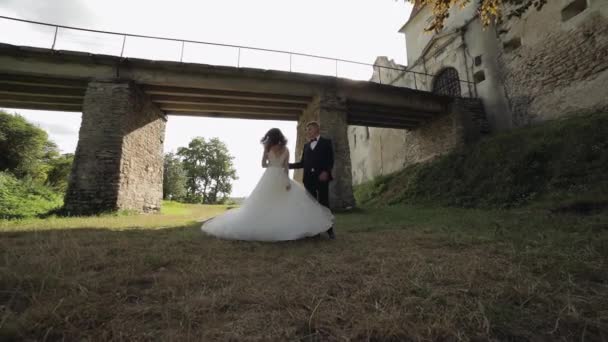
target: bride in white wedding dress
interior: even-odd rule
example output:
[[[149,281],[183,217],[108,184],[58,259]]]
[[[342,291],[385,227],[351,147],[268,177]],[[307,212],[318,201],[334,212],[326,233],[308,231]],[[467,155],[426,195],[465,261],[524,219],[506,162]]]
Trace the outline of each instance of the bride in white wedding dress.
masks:
[[[244,202],[241,207],[226,212],[205,222],[201,229],[208,234],[225,239],[263,241],[277,241],[294,240],[307,237],[311,237],[326,231],[333,226],[334,217],[329,209],[321,205],[298,183],[291,180],[288,175],[289,150],[285,146],[287,142],[280,130],[273,127],[263,138],[264,150],[262,165],[266,170],[251,194]]]

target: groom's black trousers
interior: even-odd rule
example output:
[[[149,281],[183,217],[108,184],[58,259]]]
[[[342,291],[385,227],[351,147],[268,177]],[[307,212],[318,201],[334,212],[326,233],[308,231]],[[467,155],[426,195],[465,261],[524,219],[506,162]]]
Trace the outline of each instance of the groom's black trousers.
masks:
[[[315,178],[309,179],[304,179],[303,183],[306,190],[322,205],[329,208],[329,182],[324,182],[317,180],[315,174]]]
[[[305,189],[315,198],[316,198],[319,203],[329,209],[329,182],[325,182],[319,181],[316,175],[311,179],[304,179],[303,181]],[[327,231],[332,237],[334,233],[333,231],[333,227],[330,227]]]

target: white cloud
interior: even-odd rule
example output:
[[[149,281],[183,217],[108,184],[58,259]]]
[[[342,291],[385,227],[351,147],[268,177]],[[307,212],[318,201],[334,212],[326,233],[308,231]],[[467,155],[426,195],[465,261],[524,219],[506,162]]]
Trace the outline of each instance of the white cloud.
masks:
[[[40,21],[69,26],[73,26],[86,25],[96,18],[95,13],[87,5],[88,1],[60,0],[47,1],[33,0],[0,0],[0,8],[5,12],[24,19],[36,21]]]
[[[81,114],[70,112],[57,112],[17,109],[3,109],[7,112],[12,113],[17,113],[25,118],[32,123],[47,131],[50,140],[57,144],[62,153],[74,153],[77,145],[78,137],[78,133],[81,121]]]
[[[51,123],[39,122],[32,122],[46,131],[50,134],[55,136],[73,136],[78,133],[77,129],[68,125]]]

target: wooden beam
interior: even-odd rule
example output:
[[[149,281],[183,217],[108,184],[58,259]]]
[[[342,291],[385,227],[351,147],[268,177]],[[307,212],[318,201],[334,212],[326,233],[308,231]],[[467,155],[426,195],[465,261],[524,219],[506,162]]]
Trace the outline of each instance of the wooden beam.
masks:
[[[160,105],[160,109],[164,111],[172,111],[176,110],[180,111],[203,112],[230,113],[240,113],[263,114],[292,115],[297,115],[301,114],[301,110],[293,109],[260,108],[235,106],[215,105],[193,104],[179,104],[169,103]]]
[[[142,87],[145,92],[150,95],[170,95],[187,96],[206,97],[223,98],[246,99],[259,100],[300,103],[307,104],[312,100],[311,97],[305,96],[288,95],[264,93],[259,93],[239,91],[218,90],[214,89],[192,88],[152,85],[143,85]]]
[[[390,117],[383,117],[368,115],[363,116],[359,115],[349,114],[348,113],[347,120],[368,122],[385,123],[402,125],[413,126],[418,126],[425,123],[425,121],[413,120],[408,118]]]
[[[354,125],[374,127],[398,127],[402,128],[404,127],[409,128],[422,126],[419,124],[415,124],[408,122],[380,121],[382,120],[367,120],[355,118],[347,120],[349,125]]]
[[[60,104],[36,104],[21,102],[0,101],[0,107],[20,109],[44,110],[51,111],[79,112],[82,112],[82,105]]]
[[[48,97],[33,95],[6,94],[0,94],[0,101],[20,102],[36,104],[71,104],[82,105],[84,99],[78,98],[70,98],[52,97]]]
[[[424,117],[428,118],[436,115],[442,113],[441,111],[430,111],[423,109],[415,109],[404,107],[387,106],[380,104],[364,103],[348,101],[347,103],[347,107],[349,111],[365,112],[375,112],[393,114],[400,115],[407,114],[411,116],[415,116]]]
[[[416,117],[412,118],[405,115],[400,116],[391,114],[368,113],[348,112],[348,117],[364,120],[386,121],[399,122],[405,122],[414,124],[418,124],[423,123],[430,119],[421,119]]]
[[[86,88],[88,83],[82,80],[77,80],[66,78],[41,77],[25,75],[6,74],[0,73],[0,83],[5,84],[12,84],[33,85],[50,87],[71,88]]]
[[[41,86],[22,85],[14,84],[0,84],[0,94],[34,95],[38,96],[51,97],[76,98],[84,98],[85,90],[86,89],[66,88],[49,87]]]
[[[351,110],[347,112],[350,115],[361,117],[377,118],[396,119],[400,119],[418,122],[423,122],[427,121],[432,120],[433,117],[425,116],[421,116],[409,113],[403,113],[399,114],[382,112],[376,111],[375,112],[369,111],[355,111]]]
[[[206,112],[196,112],[186,111],[173,110],[164,112],[167,115],[184,116],[207,117],[222,118],[241,119],[264,120],[287,121],[297,121],[299,116],[287,115],[260,114],[234,113],[228,113]]]
[[[363,126],[368,127],[387,128],[402,129],[406,129],[410,130],[419,127],[419,125],[408,125],[400,123],[380,122],[375,121],[357,120],[347,120],[348,125]]]
[[[257,107],[262,108],[273,108],[296,109],[303,110],[307,105],[302,103],[288,102],[265,101],[259,100],[247,100],[224,98],[198,97],[192,96],[156,95],[151,96],[153,102],[162,104],[167,103],[190,104],[219,104],[229,106]]]

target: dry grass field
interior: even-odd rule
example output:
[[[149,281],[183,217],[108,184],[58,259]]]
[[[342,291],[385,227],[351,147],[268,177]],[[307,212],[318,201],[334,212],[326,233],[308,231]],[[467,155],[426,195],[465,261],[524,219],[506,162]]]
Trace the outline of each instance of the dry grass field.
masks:
[[[198,221],[223,211],[225,207],[167,204],[162,215],[111,215],[88,218],[55,218],[0,222],[0,341],[109,341],[472,341],[597,341],[608,340],[608,213],[559,214],[540,209],[485,210],[399,206],[367,208],[337,216],[337,240],[309,240],[281,243],[226,242],[201,234]]]

